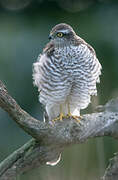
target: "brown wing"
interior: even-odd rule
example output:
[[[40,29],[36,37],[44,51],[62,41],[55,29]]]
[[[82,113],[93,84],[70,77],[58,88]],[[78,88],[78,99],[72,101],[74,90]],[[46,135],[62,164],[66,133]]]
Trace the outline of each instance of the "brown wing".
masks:
[[[43,48],[43,53],[46,53],[48,57],[49,56],[52,55],[52,54],[54,50],[54,44],[50,42],[45,46],[44,50]]]
[[[77,39],[76,40],[75,45],[85,44],[94,55],[96,55],[96,53],[92,46],[89,44],[84,40],[78,36],[77,35]]]

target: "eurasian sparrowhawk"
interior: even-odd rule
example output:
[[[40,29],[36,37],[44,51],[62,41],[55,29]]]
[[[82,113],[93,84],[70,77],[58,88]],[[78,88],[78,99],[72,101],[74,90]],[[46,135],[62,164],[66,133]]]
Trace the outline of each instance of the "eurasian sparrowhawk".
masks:
[[[49,37],[50,41],[43,50],[43,54],[39,55],[37,62],[33,63],[33,76],[34,84],[37,86],[40,93],[39,97],[40,101],[45,107],[46,112],[50,121],[58,116],[61,121],[64,115],[70,117],[70,116],[77,117],[80,113],[80,109],[83,109],[87,107],[91,100],[91,95],[97,95],[96,83],[100,81],[99,76],[101,73],[101,66],[96,56],[96,54],[93,48],[75,33],[71,26],[66,24],[62,23],[55,26],[51,31]]]

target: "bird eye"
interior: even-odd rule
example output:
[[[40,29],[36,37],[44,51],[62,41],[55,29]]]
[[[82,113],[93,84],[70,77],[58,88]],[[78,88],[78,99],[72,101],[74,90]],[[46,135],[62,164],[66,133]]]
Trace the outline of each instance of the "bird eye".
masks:
[[[58,37],[62,37],[63,35],[64,34],[60,32],[58,33],[57,34]]]

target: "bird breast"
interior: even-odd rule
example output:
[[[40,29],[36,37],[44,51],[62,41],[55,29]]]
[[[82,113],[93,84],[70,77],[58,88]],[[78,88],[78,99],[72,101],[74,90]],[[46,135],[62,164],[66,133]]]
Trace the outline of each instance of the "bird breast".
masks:
[[[88,47],[87,45],[83,44],[82,44],[78,46],[66,46],[62,48],[55,48],[55,49],[51,55],[49,56],[45,53],[39,57],[38,61],[34,64],[34,84],[39,87],[40,95],[40,102],[45,105],[49,103],[61,103],[66,101],[67,97],[70,97],[72,102],[73,102],[77,105],[79,98],[79,103],[80,109],[86,107],[90,101],[90,95],[93,95],[97,93],[96,86],[96,82],[99,81],[99,78],[101,66],[95,55]]]
[[[95,59],[96,59],[93,54],[86,45],[82,44],[78,46],[67,46],[63,48],[55,49],[54,56],[51,58],[54,58],[54,60],[65,72],[66,73],[71,73],[72,76],[77,73],[79,73],[79,75],[84,74],[82,73],[86,74],[90,72],[91,72],[93,64],[95,63],[94,60]]]

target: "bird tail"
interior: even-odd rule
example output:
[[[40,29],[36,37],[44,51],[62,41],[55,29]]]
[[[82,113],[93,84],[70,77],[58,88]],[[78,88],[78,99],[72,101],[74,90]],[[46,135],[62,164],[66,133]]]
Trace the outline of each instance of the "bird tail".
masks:
[[[44,108],[43,118],[44,122],[48,123],[49,122],[49,118],[47,113],[45,109]]]

